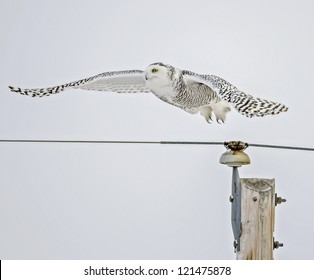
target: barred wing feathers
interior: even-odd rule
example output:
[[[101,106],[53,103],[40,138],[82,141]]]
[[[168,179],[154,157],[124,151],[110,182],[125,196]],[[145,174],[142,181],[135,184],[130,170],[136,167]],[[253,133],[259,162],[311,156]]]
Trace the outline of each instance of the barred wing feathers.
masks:
[[[280,103],[255,97],[251,95],[245,93],[239,90],[234,86],[220,77],[212,75],[202,75],[194,73],[193,72],[184,70],[183,73],[184,78],[187,83],[198,83],[205,84],[218,94],[220,98],[228,102],[240,113],[248,117],[262,117],[266,115],[275,115],[288,110],[288,107]]]
[[[150,91],[146,84],[144,76],[144,72],[140,70],[128,70],[126,71],[121,71],[105,72],[88,78],[65,84],[46,88],[24,89],[17,87],[13,87],[9,86],[10,90],[17,93],[34,97],[40,97],[47,96],[61,92],[68,89],[78,89],[91,90],[112,92],[121,93],[146,93]]]

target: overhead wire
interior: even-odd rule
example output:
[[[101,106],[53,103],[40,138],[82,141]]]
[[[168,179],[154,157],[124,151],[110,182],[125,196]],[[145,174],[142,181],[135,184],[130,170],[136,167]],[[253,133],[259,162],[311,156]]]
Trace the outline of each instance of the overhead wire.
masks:
[[[159,144],[164,145],[225,145],[226,142],[218,142],[196,141],[145,141],[113,140],[60,140],[38,139],[0,139],[0,143],[53,143],[76,144],[151,144],[155,145]],[[277,149],[300,150],[301,151],[314,151],[314,148],[310,147],[289,146],[279,145],[262,144],[248,143],[248,147],[270,148]]]

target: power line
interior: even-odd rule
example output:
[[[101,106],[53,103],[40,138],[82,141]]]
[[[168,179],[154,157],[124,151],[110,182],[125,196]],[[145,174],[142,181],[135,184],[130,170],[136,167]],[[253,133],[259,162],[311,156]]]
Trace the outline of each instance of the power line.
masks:
[[[89,144],[162,144],[183,145],[222,145],[225,143],[223,142],[197,142],[175,141],[132,141],[100,140],[40,140],[28,139],[30,140],[24,139],[0,139],[0,144],[1,142],[16,143],[58,143]]]
[[[24,139],[0,139],[0,143],[54,143],[77,144],[150,144],[157,145],[155,144],[170,145],[224,145],[226,142],[219,142],[185,141],[126,141],[104,140],[48,140],[28,139],[30,140]],[[278,149],[300,150],[305,151],[314,151],[314,148],[307,147],[285,146],[277,145],[259,144],[249,143],[248,145],[252,147],[271,148]]]
[[[16,143],[59,143],[88,144],[161,144],[161,142],[159,141],[115,141],[107,140],[109,141],[101,140],[52,140],[37,140],[29,139],[31,140],[21,139],[0,139],[0,144],[1,142]]]
[[[258,144],[249,144],[249,146],[254,147],[270,148],[279,149],[284,149],[297,150],[310,151],[314,151],[314,148],[304,147],[287,146],[275,145]]]
[[[260,144],[248,143],[248,146],[251,147],[271,148],[278,149],[284,149],[297,150],[310,151],[314,151],[314,148],[304,147],[288,146],[274,145]],[[225,145],[225,142],[187,142],[177,141],[179,142],[171,141],[162,141],[161,144],[173,144],[196,145]]]

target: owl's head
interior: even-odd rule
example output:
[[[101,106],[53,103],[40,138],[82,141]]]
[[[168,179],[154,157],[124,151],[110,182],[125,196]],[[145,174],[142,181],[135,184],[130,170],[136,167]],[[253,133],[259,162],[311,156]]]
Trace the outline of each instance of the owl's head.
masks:
[[[167,64],[165,64],[158,62],[160,63],[154,63],[149,65],[145,70],[145,78],[148,83],[152,82],[163,83],[167,83],[172,82],[176,73],[176,69],[172,66]]]

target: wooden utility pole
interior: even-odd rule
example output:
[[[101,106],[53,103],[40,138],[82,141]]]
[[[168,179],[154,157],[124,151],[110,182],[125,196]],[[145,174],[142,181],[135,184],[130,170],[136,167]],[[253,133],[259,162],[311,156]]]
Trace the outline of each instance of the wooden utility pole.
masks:
[[[273,234],[274,230],[275,210],[277,203],[285,202],[286,199],[278,198],[275,192],[275,179],[240,179],[238,171],[238,167],[246,164],[250,164],[250,160],[247,154],[243,150],[249,146],[247,144],[239,141],[225,142],[227,150],[220,158],[220,163],[225,164],[233,168],[232,185],[232,194],[229,201],[232,203],[231,212],[231,219],[233,232],[235,240],[234,245],[237,260],[273,260],[273,249],[278,248],[284,245],[278,242],[274,242]]]
[[[275,206],[275,179],[241,179],[242,202],[241,209],[242,216],[241,218],[242,232],[240,240],[240,251],[236,252],[236,258],[240,260],[273,260],[273,243],[274,245],[273,236],[274,228]]]

